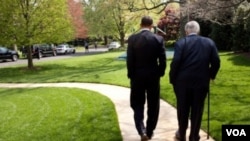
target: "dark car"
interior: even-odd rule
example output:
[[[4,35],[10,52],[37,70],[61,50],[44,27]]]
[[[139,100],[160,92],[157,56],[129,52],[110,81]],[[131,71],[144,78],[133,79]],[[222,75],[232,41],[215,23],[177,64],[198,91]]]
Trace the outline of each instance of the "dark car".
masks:
[[[41,58],[45,56],[56,56],[57,54],[56,49],[53,44],[37,44],[33,45],[31,50],[32,52],[32,56],[36,58]],[[25,49],[24,54],[27,54],[27,52]]]
[[[17,61],[19,57],[19,55],[17,51],[12,50],[5,47],[0,46],[0,60],[6,60],[11,59],[13,61]]]
[[[56,56],[57,54],[56,49],[53,44],[37,44],[39,45],[34,45],[33,48],[33,56],[38,56],[38,54],[40,58],[44,56]]]

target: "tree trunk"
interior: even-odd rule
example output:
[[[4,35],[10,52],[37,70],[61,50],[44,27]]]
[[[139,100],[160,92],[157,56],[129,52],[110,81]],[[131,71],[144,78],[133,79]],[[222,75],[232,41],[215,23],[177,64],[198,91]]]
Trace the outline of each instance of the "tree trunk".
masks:
[[[105,35],[104,38],[104,43],[106,47],[108,43],[108,36]]]
[[[34,68],[33,63],[32,50],[31,51],[32,45],[28,46],[27,47],[27,53],[28,67],[29,69],[33,69]]]
[[[18,51],[17,45],[15,44],[14,43],[13,48],[15,51]]]
[[[124,32],[120,32],[120,38],[121,46],[124,47],[125,45],[125,33]]]
[[[187,12],[190,12],[186,9],[187,1],[182,1],[180,4],[180,12],[181,10],[180,17],[180,28],[179,33],[180,31],[180,37],[182,37],[186,36],[184,26],[185,28],[185,24],[188,22],[189,18],[189,15],[188,17],[189,13]]]

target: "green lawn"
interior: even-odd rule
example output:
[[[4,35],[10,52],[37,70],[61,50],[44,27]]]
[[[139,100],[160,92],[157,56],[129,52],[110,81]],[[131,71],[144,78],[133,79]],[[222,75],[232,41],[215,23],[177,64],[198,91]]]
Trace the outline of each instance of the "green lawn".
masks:
[[[49,62],[40,62],[35,64],[38,70],[32,70],[32,71],[25,69],[25,66],[21,66],[8,68],[4,68],[0,69],[0,82],[7,82],[11,83],[15,82],[22,83],[28,82],[30,83],[63,82],[82,82],[105,83],[129,87],[129,80],[126,74],[126,65],[125,61],[117,60],[117,57],[123,53],[121,52],[111,52],[109,53],[71,58]],[[215,81],[216,82],[211,83],[211,93],[210,100],[211,104],[210,111],[211,109],[210,116],[211,121],[210,124],[210,130],[211,134],[217,141],[221,141],[221,124],[250,124],[250,115],[248,114],[250,107],[250,92],[247,87],[250,86],[250,60],[242,56],[228,53],[221,53],[221,68]],[[175,106],[175,97],[168,78],[169,66],[171,59],[168,59],[168,65],[165,76],[161,80],[161,97],[168,102]],[[207,111],[205,106],[202,128],[206,131]]]
[[[117,141],[122,140],[120,132],[117,118],[113,103],[106,97],[94,92],[80,89],[60,88],[32,88],[28,89],[0,89],[0,141],[74,141],[92,141],[96,140],[111,141]]]

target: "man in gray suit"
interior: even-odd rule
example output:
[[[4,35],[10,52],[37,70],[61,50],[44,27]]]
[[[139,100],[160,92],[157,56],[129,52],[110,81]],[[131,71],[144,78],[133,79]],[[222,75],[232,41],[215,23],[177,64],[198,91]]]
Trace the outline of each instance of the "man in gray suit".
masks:
[[[153,26],[153,21],[150,16],[146,16],[141,19],[141,29],[139,33],[130,36],[128,40],[127,59],[127,74],[130,81],[131,89],[130,100],[130,104],[134,112],[134,119],[136,128],[140,136],[142,141],[146,141],[152,138],[154,129],[155,129],[158,121],[160,97],[160,77],[164,76],[165,72],[166,64],[166,56],[163,37],[159,36],[155,34],[150,31]],[[144,104],[147,99],[147,116],[146,128],[143,122],[144,116]]]
[[[181,141],[186,141],[186,130],[188,126],[188,120],[190,115],[191,119],[191,129],[189,137],[189,141],[199,141],[200,138],[199,133],[203,112],[204,106],[204,102],[208,92],[209,88],[209,84],[210,80],[214,80],[220,67],[220,59],[218,53],[217,48],[215,44],[211,39],[204,37],[198,35],[200,28],[199,24],[195,21],[189,21],[185,26],[186,36],[175,43],[174,57],[171,63],[169,76],[170,78],[170,82],[173,86],[177,101],[177,114],[179,129],[176,133],[176,138]]]

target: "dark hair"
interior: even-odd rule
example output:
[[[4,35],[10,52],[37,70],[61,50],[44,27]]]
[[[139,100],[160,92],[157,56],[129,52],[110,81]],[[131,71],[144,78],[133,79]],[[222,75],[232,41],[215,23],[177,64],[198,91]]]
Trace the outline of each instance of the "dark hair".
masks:
[[[142,16],[141,22],[141,26],[151,26],[153,23],[153,21],[151,17],[149,16],[144,16],[143,18]]]

